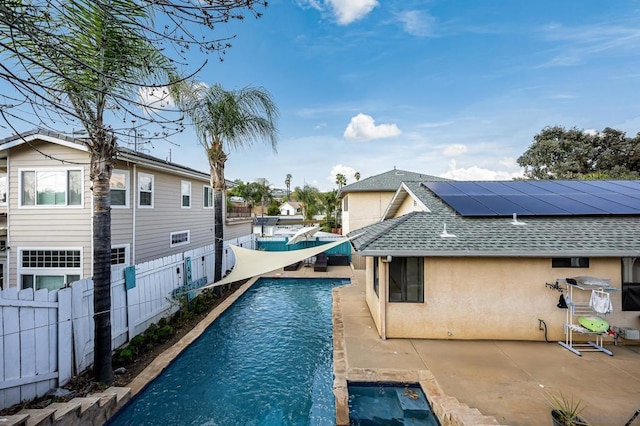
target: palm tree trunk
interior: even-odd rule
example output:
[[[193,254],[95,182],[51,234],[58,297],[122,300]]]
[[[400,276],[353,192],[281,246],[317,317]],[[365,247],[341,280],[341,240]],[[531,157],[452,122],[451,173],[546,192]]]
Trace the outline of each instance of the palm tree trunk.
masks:
[[[211,171],[211,182],[214,193],[214,260],[215,264],[214,273],[214,282],[218,281],[222,279],[222,270],[223,250],[224,232],[223,228],[225,215],[224,209],[225,189],[224,168],[226,160],[226,156],[222,150],[221,144],[215,142],[212,146],[212,152],[215,155],[210,155]],[[222,296],[222,289],[216,286],[217,295]]]
[[[110,291],[111,277],[111,233],[110,188],[111,160],[92,158],[91,172],[93,188],[93,271],[94,293],[94,330],[95,334],[94,357],[94,377],[98,382],[108,384],[113,382],[114,376],[112,365],[111,327],[110,317],[111,311],[111,295]],[[96,157],[99,155],[94,153],[91,157]]]

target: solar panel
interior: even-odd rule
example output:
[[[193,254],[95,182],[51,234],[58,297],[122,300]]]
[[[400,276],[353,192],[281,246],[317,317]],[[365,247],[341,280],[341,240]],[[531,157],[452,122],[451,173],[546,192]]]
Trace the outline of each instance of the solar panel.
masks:
[[[530,181],[484,181],[480,182],[464,181],[424,182],[423,185],[427,187],[446,203],[463,216],[510,216],[515,213],[522,216],[595,215],[640,215],[640,180],[630,181],[580,181],[576,180],[566,181]]]

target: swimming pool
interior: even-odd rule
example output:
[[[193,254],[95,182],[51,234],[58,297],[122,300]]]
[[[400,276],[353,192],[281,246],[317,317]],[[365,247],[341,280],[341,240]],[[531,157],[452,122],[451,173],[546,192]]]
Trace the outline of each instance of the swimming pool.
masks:
[[[288,279],[261,279],[228,309],[154,381],[133,399],[109,424],[116,425],[156,425],[160,424],[227,425],[335,425],[335,401],[333,393],[332,289],[350,282],[342,279]]]

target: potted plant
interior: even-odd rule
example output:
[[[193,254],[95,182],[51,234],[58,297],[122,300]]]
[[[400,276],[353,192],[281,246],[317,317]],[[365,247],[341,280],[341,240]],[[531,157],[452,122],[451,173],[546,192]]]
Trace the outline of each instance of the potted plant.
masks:
[[[552,407],[551,414],[554,426],[572,426],[589,425],[580,415],[584,408],[583,401],[574,399],[573,397],[569,398],[561,393],[558,395],[549,394],[548,399]]]

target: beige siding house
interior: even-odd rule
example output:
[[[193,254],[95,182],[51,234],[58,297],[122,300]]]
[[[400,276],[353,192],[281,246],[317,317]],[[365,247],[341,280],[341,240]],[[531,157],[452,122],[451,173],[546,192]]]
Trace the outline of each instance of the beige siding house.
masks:
[[[605,317],[612,327],[640,329],[640,197],[630,203],[632,214],[578,214],[517,216],[464,216],[421,182],[404,182],[386,206],[381,221],[353,232],[349,236],[360,235],[351,242],[358,254],[366,257],[366,275],[365,298],[381,338],[536,340],[560,341],[566,338],[567,310],[558,307],[560,292],[567,297],[569,290],[566,284],[553,289],[556,280],[582,276],[608,279],[612,288],[609,292],[614,310]],[[573,302],[588,303],[592,292],[575,290]],[[454,200],[463,207],[470,196],[459,193]],[[628,185],[640,192],[640,181],[629,181]],[[576,333],[575,340],[588,339],[591,335]],[[613,202],[604,201],[603,205],[614,210]],[[587,193],[574,199],[591,199]],[[571,205],[572,201],[563,197],[560,201]]]
[[[5,166],[0,171],[6,190],[6,201],[0,204],[0,213],[4,213],[4,224],[0,215],[0,240],[6,249],[0,253],[3,289],[10,286],[44,288],[57,288],[65,283],[92,276],[92,195],[89,174],[89,156],[86,146],[80,141],[51,133],[34,131],[0,140],[0,164]],[[208,174],[119,147],[118,159],[113,171],[111,183],[112,227],[112,265],[131,265],[209,245],[213,242],[213,199]],[[235,237],[251,234],[251,217],[226,223],[226,233]]]
[[[394,169],[383,173],[366,178],[352,184],[341,187],[338,196],[341,201],[342,234],[346,235],[350,232],[379,221],[383,215],[389,203],[402,182],[439,181],[448,179],[398,169]]]

